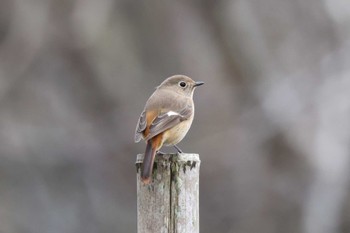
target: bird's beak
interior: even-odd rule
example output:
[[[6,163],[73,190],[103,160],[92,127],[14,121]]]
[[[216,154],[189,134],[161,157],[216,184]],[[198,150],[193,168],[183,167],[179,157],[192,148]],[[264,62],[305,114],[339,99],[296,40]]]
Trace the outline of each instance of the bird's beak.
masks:
[[[204,82],[200,81],[196,82],[195,81],[194,87],[200,86],[204,84]]]

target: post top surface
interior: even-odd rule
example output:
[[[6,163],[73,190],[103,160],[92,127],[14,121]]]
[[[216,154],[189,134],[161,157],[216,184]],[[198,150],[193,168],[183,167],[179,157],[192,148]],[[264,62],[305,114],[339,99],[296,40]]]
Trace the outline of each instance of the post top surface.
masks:
[[[155,160],[155,161],[164,160],[171,160],[174,162],[186,162],[191,161],[196,162],[200,162],[200,159],[199,154],[189,153],[171,153],[167,154],[157,154]],[[136,163],[142,163],[144,155],[145,154],[138,154],[137,156]]]

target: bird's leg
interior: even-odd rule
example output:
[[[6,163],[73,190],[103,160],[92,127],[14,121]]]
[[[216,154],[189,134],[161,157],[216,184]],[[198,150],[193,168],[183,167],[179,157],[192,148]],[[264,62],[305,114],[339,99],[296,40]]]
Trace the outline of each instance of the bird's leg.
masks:
[[[174,145],[174,147],[177,151],[179,153],[183,153],[183,151],[176,145]]]
[[[166,153],[159,150],[155,153],[160,156],[162,155],[165,155]]]

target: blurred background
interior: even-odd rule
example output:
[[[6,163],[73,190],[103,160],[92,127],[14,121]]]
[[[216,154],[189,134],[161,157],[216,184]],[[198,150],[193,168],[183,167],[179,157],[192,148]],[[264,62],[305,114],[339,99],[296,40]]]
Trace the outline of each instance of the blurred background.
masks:
[[[136,232],[136,154],[144,152],[145,144],[133,144],[134,131],[139,116],[148,97],[165,78],[174,74],[183,74],[207,83],[195,92],[196,116],[189,134],[179,145],[185,152],[201,154],[200,209],[201,233],[345,233],[350,231],[350,5],[349,0],[238,0],[200,1],[60,0],[0,0],[0,233],[93,233]]]

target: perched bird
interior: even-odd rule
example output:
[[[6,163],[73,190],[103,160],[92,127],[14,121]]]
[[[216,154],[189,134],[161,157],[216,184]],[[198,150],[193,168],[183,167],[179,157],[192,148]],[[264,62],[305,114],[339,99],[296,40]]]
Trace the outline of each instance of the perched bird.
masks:
[[[143,163],[141,167],[141,178],[143,183],[147,184],[151,182],[154,159],[157,152],[163,145],[168,146],[174,146],[179,153],[183,153],[177,145],[186,135],[192,123],[194,115],[194,111],[193,94],[196,87],[205,83],[203,82],[196,82],[184,75],[175,75],[168,78],[159,85],[146,103],[145,107],[138,121],[135,133],[135,142],[139,142],[143,138],[146,143],[146,148]]]

